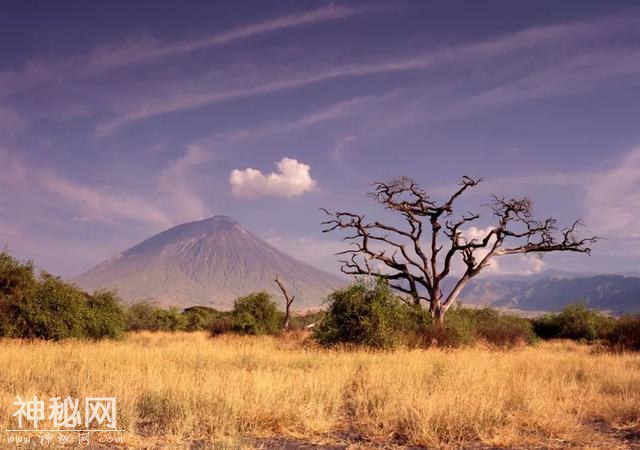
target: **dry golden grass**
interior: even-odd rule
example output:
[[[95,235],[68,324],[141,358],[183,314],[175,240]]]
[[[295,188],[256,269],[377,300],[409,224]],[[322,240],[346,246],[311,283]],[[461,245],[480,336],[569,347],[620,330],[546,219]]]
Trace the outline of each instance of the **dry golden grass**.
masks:
[[[450,351],[430,350],[399,350],[394,352],[330,351],[304,345],[299,337],[282,338],[225,336],[210,340],[204,333],[139,333],[121,342],[89,342],[39,343],[4,340],[0,344],[0,428],[15,428],[13,400],[17,394],[24,397],[85,396],[117,396],[119,427],[126,429],[125,440],[129,448],[209,448],[250,446],[254,439],[275,437],[312,442],[357,439],[360,447],[378,447],[384,445],[422,445],[440,448],[483,445],[606,448],[623,445],[622,430],[638,430],[640,423],[640,355],[619,355],[596,353],[586,346],[561,342],[505,351],[475,348]]]

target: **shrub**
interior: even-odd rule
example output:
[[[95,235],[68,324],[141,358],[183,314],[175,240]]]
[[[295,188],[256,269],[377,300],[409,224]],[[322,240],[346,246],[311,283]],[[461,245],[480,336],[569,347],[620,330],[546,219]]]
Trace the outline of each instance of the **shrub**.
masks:
[[[183,313],[176,308],[163,309],[147,302],[140,302],[130,306],[127,312],[127,326],[128,330],[135,331],[145,330],[150,331],[178,331],[185,330],[188,322]]]
[[[131,305],[127,310],[126,315],[127,329],[131,331],[147,330],[154,331],[158,331],[158,324],[156,320],[157,312],[160,309],[156,306],[145,302],[140,302]]]
[[[186,322],[185,329],[187,331],[194,331],[207,330],[211,328],[214,321],[220,317],[221,312],[209,307],[201,306],[196,306],[185,309],[183,313]]]
[[[608,338],[609,344],[611,347],[618,351],[640,351],[640,315],[636,316],[625,316],[619,319],[609,334]]]
[[[56,340],[71,338],[88,338],[92,339],[111,338],[118,338],[122,336],[125,328],[124,315],[117,296],[112,292],[100,291],[90,295],[82,291],[74,285],[43,271],[37,279],[32,262],[21,263],[3,251],[0,255],[0,332],[3,336],[19,338],[36,338]]]
[[[425,344],[430,345],[435,343],[439,346],[446,347],[458,347],[471,344],[480,341],[499,347],[511,347],[516,345],[532,343],[535,339],[532,326],[529,320],[521,317],[502,313],[492,308],[485,308],[477,309],[460,307],[450,310],[446,315],[444,325],[438,326],[426,321]]]
[[[174,307],[167,309],[157,309],[155,315],[155,329],[159,331],[180,331],[185,330],[187,323],[186,317],[182,313],[181,311]]]
[[[230,333],[232,330],[232,319],[230,314],[221,314],[219,317],[213,320],[209,329],[211,336],[216,336],[221,334]]]
[[[121,306],[120,301],[116,294],[110,291],[97,291],[92,296],[88,296],[87,301],[87,308],[85,323],[85,332],[88,338],[99,339],[106,338],[117,339],[122,338],[126,330],[126,316],[125,312]]]
[[[475,334],[477,338],[496,346],[512,346],[525,343],[530,344],[535,340],[535,336],[531,322],[525,318],[514,315],[501,313],[495,309],[489,308],[481,308],[483,309],[472,310],[475,321]]]
[[[34,267],[31,262],[21,263],[6,252],[0,252],[0,336],[12,336],[15,324],[9,315],[12,303],[16,302],[31,295],[35,289],[38,282],[34,273]]]
[[[399,343],[400,336],[411,327],[407,326],[410,308],[393,295],[389,286],[384,282],[380,280],[374,284],[359,282],[345,289],[336,291],[328,297],[328,309],[321,324],[314,331],[314,337],[321,345],[333,345],[341,343],[355,344],[381,348],[389,348]]]
[[[10,322],[10,336],[21,338],[39,338],[57,340],[69,338],[80,338],[85,337],[85,320],[88,314],[86,294],[74,286],[46,273],[42,273],[42,279],[29,294],[18,298],[14,298],[8,306],[7,315]]]
[[[235,333],[260,335],[265,334],[273,334],[277,332],[281,329],[283,318],[283,314],[278,310],[277,305],[266,292],[258,292],[237,299],[234,304],[234,307],[231,313],[231,328]]]
[[[33,291],[38,281],[35,276],[33,263],[29,261],[25,263],[21,263],[6,252],[0,252],[0,301],[5,301],[10,298],[22,297]]]
[[[534,329],[537,335],[544,339],[560,338],[591,342],[600,339],[605,339],[613,329],[616,323],[615,319],[607,316],[597,311],[589,309],[585,304],[579,303],[566,306],[561,312],[546,314],[533,320]]]

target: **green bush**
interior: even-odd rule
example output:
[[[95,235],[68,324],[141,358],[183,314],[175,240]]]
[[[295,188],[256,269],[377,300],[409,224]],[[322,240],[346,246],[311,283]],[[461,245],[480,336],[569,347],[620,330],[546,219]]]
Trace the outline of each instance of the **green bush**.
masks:
[[[143,330],[152,331],[181,331],[186,329],[188,323],[188,319],[181,311],[175,308],[164,309],[147,302],[140,302],[132,305],[128,308],[127,315],[127,329],[131,331],[139,331]]]
[[[99,339],[105,338],[118,339],[124,336],[126,329],[126,316],[125,312],[121,306],[119,298],[112,292],[103,290],[95,292],[92,296],[88,296],[87,301],[87,305],[88,309],[86,313],[85,324],[85,332],[88,338]]]
[[[423,340],[426,345],[436,344],[442,347],[459,347],[481,341],[497,347],[510,347],[521,344],[530,344],[536,339],[530,321],[518,316],[502,313],[492,308],[451,308],[447,313],[442,327],[425,321],[425,336]]]
[[[3,336],[18,338],[36,338],[56,340],[71,338],[87,338],[91,339],[118,338],[122,336],[125,328],[124,313],[115,294],[107,291],[99,291],[90,296],[74,285],[43,271],[38,278],[35,274],[32,262],[21,263],[6,252],[0,252],[0,331]]]
[[[8,318],[11,324],[11,336],[22,338],[37,338],[57,340],[69,338],[85,338],[84,320],[88,312],[87,307],[86,294],[74,286],[59,279],[47,273],[42,273],[42,279],[31,292],[23,297],[13,299],[8,308]]]
[[[167,309],[158,309],[155,316],[156,330],[167,331],[181,331],[185,330],[187,324],[187,320],[180,310],[174,307]]]
[[[234,303],[234,307],[231,313],[231,325],[232,331],[242,334],[252,334],[256,335],[271,334],[277,333],[281,329],[284,316],[278,309],[277,305],[266,292],[258,292],[237,299]]]
[[[132,303],[128,308],[126,314],[127,329],[130,331],[139,331],[143,330],[156,331],[160,330],[156,319],[157,315],[158,307],[147,302]]]
[[[35,275],[33,262],[29,261],[25,263],[21,263],[6,252],[0,252],[0,301],[6,302],[11,298],[23,297],[29,293],[31,293],[37,284],[37,280]]]
[[[616,325],[616,320],[597,311],[589,309],[585,304],[579,303],[566,306],[561,312],[546,314],[533,320],[534,331],[540,337],[544,339],[560,338],[591,342],[600,339],[605,339]]]
[[[15,324],[9,314],[13,304],[32,295],[38,284],[34,271],[34,267],[31,262],[21,263],[6,252],[0,252],[0,336],[12,336]]]
[[[202,306],[196,306],[185,309],[183,313],[186,321],[185,330],[188,331],[194,331],[209,330],[212,326],[215,320],[221,316],[221,312],[213,308]]]
[[[640,315],[636,316],[625,316],[619,319],[609,334],[608,339],[609,345],[614,349],[618,351],[640,351]]]
[[[328,297],[328,309],[321,323],[314,331],[314,337],[320,344],[328,346],[342,343],[362,345],[371,347],[384,348],[392,347],[400,342],[402,335],[410,330],[408,324],[411,308],[398,299],[391,291],[390,287],[384,281],[379,281],[374,284],[370,283],[359,282],[345,289],[336,291]]]

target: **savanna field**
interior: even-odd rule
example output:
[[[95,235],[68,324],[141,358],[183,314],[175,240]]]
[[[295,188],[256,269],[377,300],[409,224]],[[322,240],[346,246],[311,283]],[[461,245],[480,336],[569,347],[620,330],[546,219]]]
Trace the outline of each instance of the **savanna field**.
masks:
[[[45,398],[70,395],[79,398],[98,396],[117,397],[119,438],[123,440],[120,448],[297,448],[314,444],[334,445],[338,448],[368,448],[421,446],[432,448],[639,448],[640,418],[640,354],[614,353],[571,341],[551,341],[501,351],[480,345],[457,349],[397,349],[393,351],[341,350],[319,348],[303,333],[296,332],[278,336],[247,336],[223,335],[212,338],[205,332],[184,333],[138,332],[120,341],[74,341],[51,342],[4,339],[0,356],[0,413],[2,429],[15,429],[14,403],[16,395]],[[101,449],[95,433],[92,446]],[[48,428],[45,420],[38,428]]]

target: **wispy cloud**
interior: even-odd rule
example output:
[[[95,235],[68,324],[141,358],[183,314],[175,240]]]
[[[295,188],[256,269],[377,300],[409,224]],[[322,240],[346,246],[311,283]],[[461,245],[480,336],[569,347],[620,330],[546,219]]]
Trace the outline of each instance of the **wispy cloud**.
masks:
[[[129,37],[122,42],[107,44],[99,46],[88,54],[70,58],[50,60],[40,59],[30,60],[21,70],[0,72],[0,95],[29,89],[48,83],[96,75],[116,69],[146,64],[200,50],[228,45],[240,41],[283,30],[323,22],[339,20],[360,15],[387,11],[394,6],[390,3],[378,5],[355,5],[351,6],[330,4],[314,10],[290,14],[220,32],[174,42],[164,42],[157,38],[147,35]]]
[[[61,176],[53,171],[30,164],[6,150],[0,150],[0,184],[2,188],[0,196],[0,204],[10,204],[9,209],[19,208],[21,203],[31,208],[49,208],[53,205],[66,208],[70,220],[74,217],[82,217],[86,220],[109,224],[113,224],[128,221],[155,226],[166,226],[170,221],[164,212],[150,204],[148,200],[129,194],[117,194],[104,187],[99,188],[77,183]],[[15,214],[22,214],[19,209]]]
[[[614,165],[592,176],[586,186],[585,206],[587,210],[586,221],[595,232],[603,235],[608,239],[640,239],[640,223],[638,219],[640,215],[640,146],[631,151]]]
[[[116,113],[114,117],[99,124],[96,131],[97,136],[107,136],[131,124],[164,114],[184,111],[243,98],[255,97],[298,88],[326,81],[398,72],[434,70],[471,64],[486,64],[499,60],[501,65],[532,66],[531,73],[516,78],[486,92],[471,96],[463,102],[439,114],[439,117],[453,116],[514,101],[562,92],[568,87],[574,90],[586,89],[594,83],[611,78],[634,75],[639,71],[638,47],[618,47],[615,38],[623,34],[640,37],[636,24],[640,17],[640,9],[633,9],[596,19],[535,27],[478,42],[442,47],[418,54],[390,59],[318,66],[288,73],[284,76],[278,72],[271,74],[254,68],[265,81],[256,84],[255,80],[243,85],[220,87],[219,79],[214,82],[206,79],[190,81],[191,89],[174,91],[155,99],[134,100]],[[515,62],[504,58],[515,58]]]
[[[281,30],[328,21],[340,20],[358,15],[385,11],[393,5],[373,5],[349,6],[330,4],[315,10],[286,15],[269,20],[244,26],[213,34],[173,43],[161,43],[151,37],[140,41],[136,40],[119,45],[104,46],[93,52],[89,59],[88,68],[95,71],[140,64],[195,51],[229,44]]]
[[[192,182],[194,170],[206,164],[215,158],[215,153],[209,149],[198,144],[190,144],[183,155],[170,162],[157,178],[157,195],[165,208],[171,211],[173,220],[192,220],[205,217],[208,212],[208,208],[195,189]]]
[[[18,113],[11,109],[6,107],[0,106],[0,138],[4,137],[7,138],[13,138],[22,133],[26,129],[28,124],[26,119],[19,115]]]

